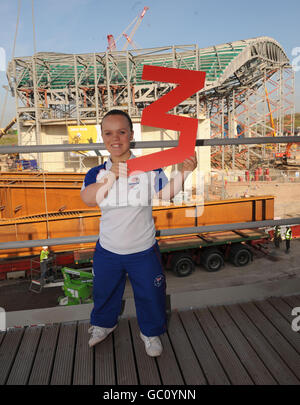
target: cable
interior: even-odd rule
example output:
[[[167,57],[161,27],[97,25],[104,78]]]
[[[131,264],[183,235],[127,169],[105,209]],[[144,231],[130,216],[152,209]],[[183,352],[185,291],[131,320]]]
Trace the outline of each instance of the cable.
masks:
[[[8,92],[8,88],[6,88],[5,98],[4,101],[1,114],[0,124],[0,128],[4,127],[3,126],[2,123],[3,125],[4,116],[6,108]],[[0,139],[4,134],[5,133],[0,133]]]
[[[47,198],[46,185],[44,168],[42,168],[43,183],[44,195],[45,204],[46,214],[47,233],[47,237],[49,238],[49,216],[47,204]],[[36,55],[36,36],[35,27],[34,8],[34,0],[32,0],[32,17],[33,35],[33,41],[34,55]]]
[[[34,10],[34,0],[32,0],[32,17],[33,33],[33,40],[34,54],[36,54],[36,40],[35,27]]]
[[[14,39],[12,54],[12,59],[14,59],[16,44],[17,35],[18,31],[19,22],[20,14],[21,4],[21,0],[19,0],[18,3],[17,21],[16,25],[16,29]]]

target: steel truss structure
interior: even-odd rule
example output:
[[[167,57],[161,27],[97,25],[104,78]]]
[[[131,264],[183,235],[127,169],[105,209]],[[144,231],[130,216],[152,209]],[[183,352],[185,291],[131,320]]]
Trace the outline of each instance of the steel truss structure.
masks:
[[[16,100],[16,114],[20,145],[41,143],[41,126],[54,123],[77,124],[99,124],[103,115],[112,108],[124,109],[133,117],[140,117],[145,106],[161,97],[175,86],[173,84],[146,82],[141,79],[144,64],[186,69],[206,71],[206,83],[205,88],[176,107],[174,113],[187,114],[194,117],[205,117],[211,119],[211,137],[251,137],[274,135],[274,129],[270,124],[270,116],[275,119],[277,135],[294,135],[294,75],[287,56],[278,42],[268,37],[258,37],[200,49],[195,45],[174,46],[126,51],[117,51],[77,55],[50,53],[38,53],[30,57],[18,57],[9,62],[7,72],[10,89]],[[224,146],[212,148],[212,157],[222,153],[222,166],[224,169]],[[26,135],[31,133],[35,128],[36,140],[27,139]],[[234,168],[236,147],[232,146],[232,163]],[[238,152],[248,154],[248,168],[250,152],[249,147]],[[264,147],[261,152],[256,150],[256,154],[265,155]],[[237,135],[236,128],[237,124],[241,129]],[[267,96],[269,104],[270,111],[265,100]],[[288,115],[288,122],[283,119]]]
[[[277,69],[264,69],[262,78],[252,87],[247,87],[238,89],[234,89],[228,98],[219,100],[212,100],[210,107],[210,113],[212,133],[212,137],[222,138],[225,137],[236,137],[281,136],[285,135],[290,136],[294,136],[294,74],[293,69],[289,66],[282,66]],[[250,169],[250,156],[254,155],[262,159],[268,159],[274,157],[274,152],[280,152],[282,146],[278,145],[276,147],[266,146],[268,148],[255,145],[250,148],[239,148],[237,152],[235,147],[231,148],[218,147],[213,149],[212,154],[212,161],[217,167],[224,169],[224,155],[228,152],[232,160],[232,168],[235,168],[235,158],[243,158],[246,169]],[[216,156],[220,156],[217,163]],[[239,126],[239,132],[235,129]],[[219,160],[222,154],[222,161]]]

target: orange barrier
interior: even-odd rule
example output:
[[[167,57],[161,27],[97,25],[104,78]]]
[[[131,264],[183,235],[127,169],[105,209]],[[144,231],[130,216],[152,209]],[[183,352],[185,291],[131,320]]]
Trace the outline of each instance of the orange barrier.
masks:
[[[80,198],[80,191],[85,175],[84,173],[60,173],[20,172],[0,172],[0,218],[14,218],[43,213],[47,211],[59,212],[63,210],[79,210],[87,208]]]
[[[45,188],[42,184],[25,186],[21,184],[4,185],[0,185],[0,197],[1,205],[0,218],[10,218],[23,217],[47,212],[59,212],[63,210],[83,210],[87,208],[80,197],[80,191],[82,183],[70,185],[61,185],[57,183],[52,184],[46,184]]]
[[[256,197],[206,202],[202,205],[198,204],[190,204],[163,206],[157,206],[153,207],[153,216],[155,224],[157,230],[221,224],[226,223],[233,223],[248,222],[264,220],[272,220],[274,217],[274,196],[260,196]],[[33,215],[25,217],[6,219],[0,219],[0,242],[34,240],[53,238],[95,235],[99,232],[99,219],[101,215],[100,210],[91,209],[59,212],[50,212],[48,214]],[[4,258],[39,254],[41,248],[24,248],[14,251],[10,249],[0,251],[0,258]],[[89,248],[95,244],[79,244],[77,245],[64,245],[51,247],[51,250],[58,252],[71,250],[82,247]]]

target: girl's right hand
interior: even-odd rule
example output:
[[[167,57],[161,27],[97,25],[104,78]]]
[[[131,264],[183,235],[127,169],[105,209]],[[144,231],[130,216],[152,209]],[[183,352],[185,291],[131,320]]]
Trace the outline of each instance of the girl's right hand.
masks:
[[[116,180],[120,177],[128,177],[128,173],[129,169],[128,170],[127,163],[125,162],[119,162],[117,163],[112,163],[112,165],[110,169],[111,172],[113,172],[116,178]]]

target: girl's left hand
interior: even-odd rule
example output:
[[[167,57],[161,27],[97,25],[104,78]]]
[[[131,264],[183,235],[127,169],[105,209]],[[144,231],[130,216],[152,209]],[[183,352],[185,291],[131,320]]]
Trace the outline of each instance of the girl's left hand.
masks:
[[[182,170],[183,172],[186,171],[192,172],[197,166],[197,161],[196,152],[193,157],[192,155],[191,157],[184,160],[183,163]]]

